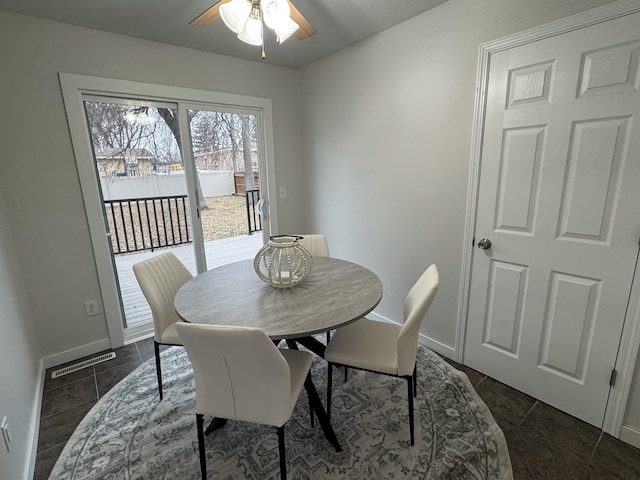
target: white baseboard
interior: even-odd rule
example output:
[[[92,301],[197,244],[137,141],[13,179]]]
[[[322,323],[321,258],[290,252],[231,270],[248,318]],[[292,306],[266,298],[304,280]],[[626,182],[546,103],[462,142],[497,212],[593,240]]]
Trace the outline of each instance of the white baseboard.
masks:
[[[455,359],[455,349],[438,341],[420,333],[419,335],[418,342],[433,351],[450,359]],[[396,322],[374,312],[371,313],[366,316],[374,320],[383,321],[390,323],[398,324],[400,323]]]
[[[455,359],[455,349],[436,340],[422,334],[419,334],[419,338],[418,340],[420,344],[425,346],[431,350],[450,359]]]
[[[637,448],[640,448],[640,430],[624,425],[622,425],[620,434],[619,439]]]
[[[128,345],[150,337],[154,337],[154,329],[153,324],[147,324],[137,327],[129,328],[124,331],[124,344]]]
[[[33,403],[33,409],[31,417],[31,421],[29,426],[30,438],[30,444],[31,446],[28,460],[25,466],[25,470],[23,478],[26,480],[30,480],[34,477],[38,446],[39,436],[39,430],[41,415],[42,401],[44,388],[45,374],[45,369],[43,360],[41,359],[38,366],[39,374],[37,381],[37,386]]]
[[[106,338],[101,340],[68,350],[51,355],[43,358],[44,369],[50,368],[56,366],[90,355],[106,350],[111,349],[111,344],[110,339]]]

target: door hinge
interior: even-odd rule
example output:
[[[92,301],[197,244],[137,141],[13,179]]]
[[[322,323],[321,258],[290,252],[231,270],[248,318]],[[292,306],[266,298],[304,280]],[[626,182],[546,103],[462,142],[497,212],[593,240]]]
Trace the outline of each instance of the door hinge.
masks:
[[[475,237],[473,237],[472,240],[472,247],[475,247]]]
[[[617,375],[617,371],[616,369],[612,369],[611,375],[610,377],[609,386],[612,387],[616,384],[615,383]]]

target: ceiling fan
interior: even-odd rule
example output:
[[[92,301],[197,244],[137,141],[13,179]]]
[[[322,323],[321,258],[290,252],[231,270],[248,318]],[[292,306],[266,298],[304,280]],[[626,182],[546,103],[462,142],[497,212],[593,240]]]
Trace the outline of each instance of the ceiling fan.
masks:
[[[190,25],[202,27],[208,27],[221,18],[228,27],[237,34],[239,39],[247,43],[258,45],[262,45],[262,21],[276,32],[278,43],[281,43],[293,33],[299,39],[308,39],[317,33],[315,29],[289,0],[219,0],[218,2],[191,21]]]

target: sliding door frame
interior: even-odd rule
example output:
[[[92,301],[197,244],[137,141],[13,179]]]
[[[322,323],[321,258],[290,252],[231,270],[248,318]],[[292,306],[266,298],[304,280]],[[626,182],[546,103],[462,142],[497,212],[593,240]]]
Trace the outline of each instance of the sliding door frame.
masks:
[[[114,267],[110,252],[110,246],[103,215],[99,183],[95,173],[90,134],[87,124],[83,102],[89,97],[110,97],[152,102],[177,104],[182,136],[181,148],[190,185],[194,177],[194,164],[191,149],[187,143],[189,126],[186,122],[186,108],[190,106],[247,110],[260,117],[258,134],[261,138],[264,152],[260,152],[262,189],[266,189],[265,198],[272,198],[276,191],[273,138],[272,108],[271,99],[202,90],[65,73],[60,73],[59,77],[73,149],[82,191],[101,293],[108,334],[112,349],[125,345],[124,325]],[[277,212],[275,203],[265,206],[263,220],[263,238],[267,239],[277,224]],[[202,267],[197,259],[198,271]]]
[[[179,110],[180,139],[188,139],[188,141],[182,141],[180,146],[185,163],[184,165],[189,197],[197,200],[190,203],[190,214],[192,219],[200,218],[199,204],[202,199],[198,198],[199,193],[196,188],[198,174],[196,170],[195,159],[192,150],[192,143],[191,130],[187,114],[188,110],[196,110],[227,113],[241,115],[250,115],[256,118],[257,133],[258,167],[261,192],[266,192],[263,198],[269,199],[269,191],[274,192],[275,190],[269,188],[262,178],[273,178],[267,171],[267,166],[273,162],[267,162],[266,147],[267,143],[264,132],[264,110],[259,108],[251,108],[218,104],[210,104],[181,102]],[[207,270],[204,240],[201,228],[199,232],[194,231],[193,240],[195,247],[195,256],[197,273],[201,273]],[[271,229],[268,224],[262,231],[263,241],[267,243]],[[265,208],[262,221],[269,224],[269,208]],[[267,174],[263,177],[262,171]]]

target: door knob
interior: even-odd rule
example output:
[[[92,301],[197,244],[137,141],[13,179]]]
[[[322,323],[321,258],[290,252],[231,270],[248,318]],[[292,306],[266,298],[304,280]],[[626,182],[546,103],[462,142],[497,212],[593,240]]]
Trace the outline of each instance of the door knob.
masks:
[[[492,243],[491,243],[490,239],[486,238],[482,238],[478,243],[478,248],[483,249],[487,249],[491,248]]]

